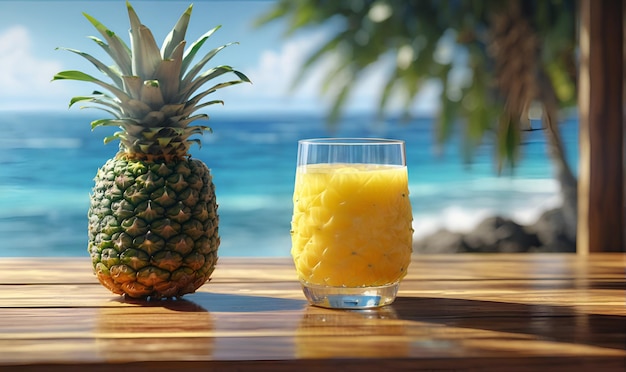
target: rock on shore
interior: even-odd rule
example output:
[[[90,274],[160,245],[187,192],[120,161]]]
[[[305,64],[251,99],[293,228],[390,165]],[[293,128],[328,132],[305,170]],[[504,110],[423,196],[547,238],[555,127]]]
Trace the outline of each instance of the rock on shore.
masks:
[[[563,212],[560,208],[545,211],[535,223],[527,226],[521,225],[510,219],[500,216],[487,217],[472,230],[466,233],[457,232],[441,229],[414,242],[412,247],[415,254],[462,253],[507,253],[530,252],[576,252],[576,243],[565,235]]]

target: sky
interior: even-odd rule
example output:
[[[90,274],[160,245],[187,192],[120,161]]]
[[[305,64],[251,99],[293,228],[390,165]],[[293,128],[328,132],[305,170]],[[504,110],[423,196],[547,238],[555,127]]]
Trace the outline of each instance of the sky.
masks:
[[[110,60],[88,36],[101,36],[82,14],[84,12],[94,17],[130,44],[128,34],[129,24],[124,0],[92,1],[38,1],[28,0],[14,1],[0,0],[0,110],[67,110],[70,97],[88,94],[98,87],[92,84],[70,81],[51,81],[52,75],[63,70],[80,70],[99,78],[104,77],[91,64],[78,55],[55,48],[62,47],[77,49],[91,54],[109,65]],[[225,88],[211,98],[225,100],[224,112],[255,112],[284,110],[318,112],[330,104],[328,99],[320,95],[319,88],[324,64],[332,63],[331,57],[326,60],[291,92],[289,87],[301,63],[312,50],[327,37],[330,26],[306,30],[284,38],[285,24],[279,20],[259,28],[254,26],[254,21],[271,8],[274,2],[270,0],[195,0],[187,35],[188,45],[214,26],[222,25],[203,47],[204,52],[231,42],[240,43],[223,49],[207,67],[225,64],[245,73],[254,83]],[[131,2],[142,22],[152,30],[159,45],[192,1],[177,0],[163,1],[136,0]],[[356,111],[371,110],[375,107],[385,71],[383,62],[373,68],[368,79],[360,83],[349,101],[348,110]],[[417,100],[414,111],[425,114],[432,110],[435,87],[431,87]]]

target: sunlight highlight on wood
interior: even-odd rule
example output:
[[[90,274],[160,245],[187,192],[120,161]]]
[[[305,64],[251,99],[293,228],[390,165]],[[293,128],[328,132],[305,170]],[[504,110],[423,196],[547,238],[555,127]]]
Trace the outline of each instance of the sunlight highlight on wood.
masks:
[[[626,253],[601,253],[584,257],[574,254],[415,255],[395,303],[381,309],[369,311],[338,311],[309,306],[304,299],[290,258],[221,258],[212,282],[180,300],[150,302],[130,301],[109,293],[93,276],[88,258],[0,258],[0,370],[91,371],[109,370],[113,364],[132,365],[133,370],[238,370],[311,371],[329,368],[353,371],[459,369],[500,370],[580,370],[591,366],[604,371],[622,370],[626,365],[626,306]]]

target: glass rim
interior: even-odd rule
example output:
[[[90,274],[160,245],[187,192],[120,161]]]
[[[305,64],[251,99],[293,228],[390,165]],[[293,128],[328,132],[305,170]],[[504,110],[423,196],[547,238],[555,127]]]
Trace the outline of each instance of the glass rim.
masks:
[[[404,140],[385,138],[356,137],[355,137],[330,137],[326,138],[313,138],[297,140],[299,144],[333,145],[392,145],[403,144],[406,142]]]

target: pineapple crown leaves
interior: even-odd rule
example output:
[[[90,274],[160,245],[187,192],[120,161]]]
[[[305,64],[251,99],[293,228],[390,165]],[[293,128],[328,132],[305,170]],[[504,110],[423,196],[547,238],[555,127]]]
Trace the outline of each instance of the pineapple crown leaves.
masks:
[[[214,27],[199,38],[186,49],[185,37],[192,11],[192,4],[182,14],[159,48],[150,29],[142,24],[131,4],[126,2],[130,24],[130,47],[116,34],[90,15],[82,13],[104,38],[91,37],[113,60],[115,66],[109,66],[87,53],[68,48],[59,48],[76,54],[86,59],[111,80],[106,82],[80,71],[70,70],[57,73],[52,80],[70,80],[90,82],[100,86],[107,92],[95,91],[90,95],[73,97],[70,101],[70,107],[79,102],[85,102],[95,104],[81,107],[101,109],[111,114],[114,118],[97,120],[92,123],[92,129],[99,126],[119,126],[124,130],[104,139],[106,143],[118,138],[124,147],[141,149],[138,143],[155,136],[159,132],[159,146],[169,142],[160,137],[159,131],[167,127],[172,134],[181,137],[183,141],[199,143],[199,140],[188,140],[189,136],[202,133],[210,128],[203,126],[187,127],[195,120],[208,118],[206,114],[191,115],[199,109],[216,104],[223,104],[222,100],[201,101],[208,95],[222,88],[250,81],[246,75],[226,65],[205,69],[205,65],[221,50],[235,43],[229,43],[210,50],[194,65],[191,65],[203,45],[221,26]],[[208,82],[227,73],[233,73],[238,79],[217,83],[204,90],[199,90]]]

